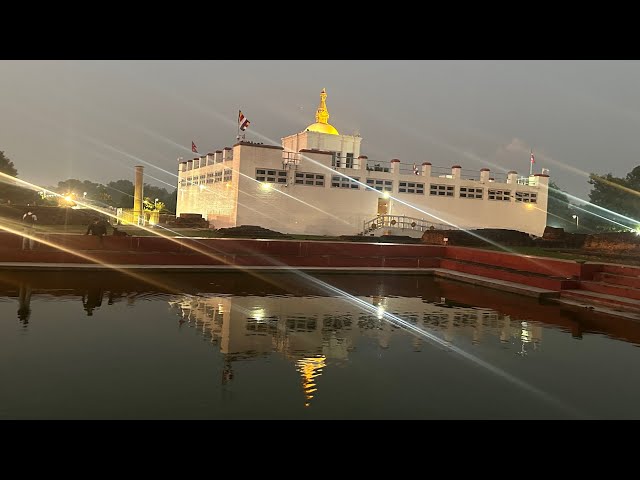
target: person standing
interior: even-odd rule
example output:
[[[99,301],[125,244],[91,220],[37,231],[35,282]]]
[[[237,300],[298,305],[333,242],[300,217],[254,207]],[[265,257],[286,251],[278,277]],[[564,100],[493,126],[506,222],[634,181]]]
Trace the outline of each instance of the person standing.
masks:
[[[35,224],[37,221],[37,216],[33,212],[29,211],[22,216],[23,229],[23,233],[25,234],[22,239],[22,250],[33,250],[34,248]]]

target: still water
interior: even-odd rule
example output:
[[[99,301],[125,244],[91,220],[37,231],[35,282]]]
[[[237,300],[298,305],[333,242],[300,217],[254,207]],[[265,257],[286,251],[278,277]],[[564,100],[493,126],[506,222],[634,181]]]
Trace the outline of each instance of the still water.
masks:
[[[640,385],[637,372],[640,361],[640,324],[563,307],[480,287],[425,277],[384,275],[319,275],[313,280],[288,274],[257,275],[236,273],[186,274],[46,273],[0,272],[0,419],[503,419],[640,418]],[[393,318],[401,318],[402,327],[392,324]]]

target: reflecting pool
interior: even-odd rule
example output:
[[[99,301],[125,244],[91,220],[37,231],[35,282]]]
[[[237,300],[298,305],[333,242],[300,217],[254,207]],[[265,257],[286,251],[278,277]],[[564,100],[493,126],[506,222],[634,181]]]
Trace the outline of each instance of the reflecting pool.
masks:
[[[640,391],[635,371],[640,359],[640,324],[476,286],[428,277],[393,275],[315,275],[227,273],[192,274],[0,272],[0,419],[497,419],[640,418]]]

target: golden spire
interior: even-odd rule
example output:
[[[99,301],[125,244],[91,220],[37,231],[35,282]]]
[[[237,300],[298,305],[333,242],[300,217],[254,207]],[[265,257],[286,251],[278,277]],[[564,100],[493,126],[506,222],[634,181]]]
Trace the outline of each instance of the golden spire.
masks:
[[[330,116],[328,110],[326,106],[326,100],[327,94],[324,87],[320,95],[320,103],[317,109],[315,118],[317,122],[307,127],[306,131],[318,132],[326,134],[339,135],[339,132],[333,126],[328,123],[328,120]]]
[[[326,106],[326,101],[327,93],[324,87],[320,95],[321,100],[318,108],[316,114],[316,122],[319,123],[328,124],[329,114],[328,110]]]

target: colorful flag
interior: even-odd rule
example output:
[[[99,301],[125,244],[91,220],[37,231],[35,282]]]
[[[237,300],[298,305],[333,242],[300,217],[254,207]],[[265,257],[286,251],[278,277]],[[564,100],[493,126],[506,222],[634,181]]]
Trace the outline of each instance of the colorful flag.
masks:
[[[534,164],[535,162],[534,155],[532,151],[531,152],[531,159],[530,157],[531,164]]]
[[[419,171],[418,168],[414,162],[413,167],[413,171],[415,175],[419,175]]]
[[[192,140],[192,152],[197,153],[198,153],[197,148],[194,142]]]
[[[238,123],[240,130],[245,131],[250,124],[250,123],[243,113],[239,110]]]

